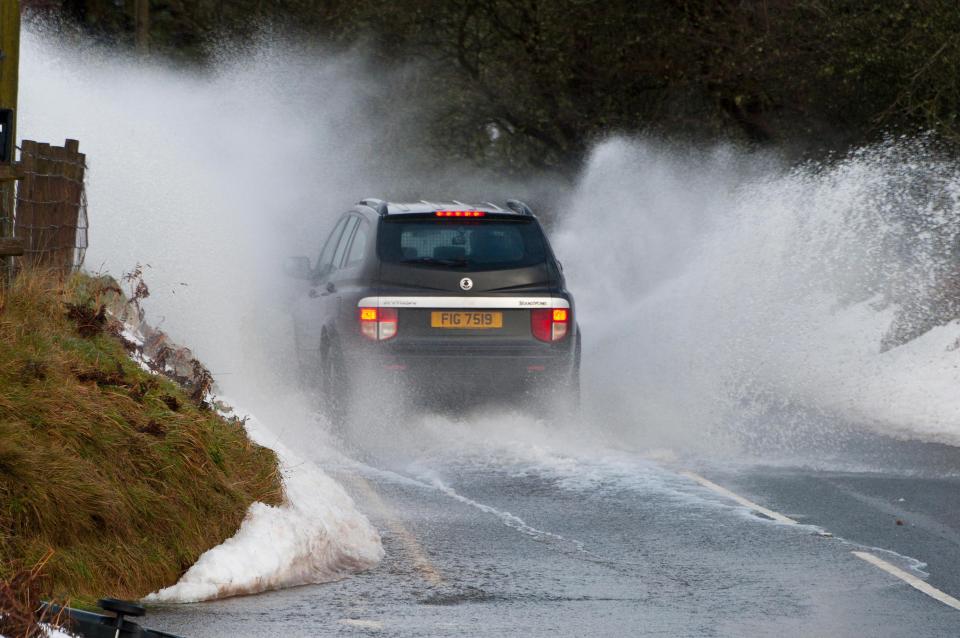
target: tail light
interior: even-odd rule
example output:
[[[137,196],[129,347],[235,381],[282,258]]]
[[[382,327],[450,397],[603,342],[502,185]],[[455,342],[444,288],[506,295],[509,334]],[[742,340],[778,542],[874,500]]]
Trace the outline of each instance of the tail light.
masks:
[[[446,210],[442,211],[436,211],[434,216],[441,217],[484,217],[486,213],[482,211],[470,210]]]
[[[361,307],[359,310],[360,332],[366,338],[377,341],[390,339],[397,335],[398,327],[398,310],[394,308],[377,308]]]
[[[537,309],[531,310],[531,327],[534,337],[544,342],[555,342],[564,339],[569,332],[570,312],[567,308],[551,308],[549,309]]]

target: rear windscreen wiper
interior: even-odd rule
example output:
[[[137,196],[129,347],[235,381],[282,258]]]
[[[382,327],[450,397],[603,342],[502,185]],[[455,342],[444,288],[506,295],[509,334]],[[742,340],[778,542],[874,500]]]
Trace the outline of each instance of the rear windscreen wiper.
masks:
[[[420,258],[404,259],[400,263],[406,264],[433,264],[447,266],[465,266],[469,262],[465,259],[448,259],[428,257],[418,257]]]

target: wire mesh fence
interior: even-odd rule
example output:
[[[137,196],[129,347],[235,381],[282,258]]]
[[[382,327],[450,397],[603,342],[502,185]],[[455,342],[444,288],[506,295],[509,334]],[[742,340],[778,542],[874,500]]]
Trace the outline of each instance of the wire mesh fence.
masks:
[[[79,268],[83,262],[88,240],[87,206],[84,180],[86,168],[85,155],[79,152],[79,142],[67,139],[63,148],[25,139],[19,148],[23,175],[17,186],[15,211],[12,232],[6,228],[2,234],[24,240],[24,265],[70,271]]]

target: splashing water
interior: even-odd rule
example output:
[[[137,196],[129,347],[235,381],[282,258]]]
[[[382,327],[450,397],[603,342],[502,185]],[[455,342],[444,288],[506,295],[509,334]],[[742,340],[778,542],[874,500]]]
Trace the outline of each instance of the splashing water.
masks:
[[[725,148],[710,153],[670,151],[652,144],[615,140],[596,148],[578,185],[557,244],[578,297],[588,347],[585,373],[595,410],[627,436],[645,430],[677,443],[719,445],[725,432],[754,428],[776,430],[780,437],[803,415],[841,419],[903,434],[954,441],[960,439],[960,312],[956,304],[960,287],[960,164],[939,160],[924,141],[896,142],[863,151],[841,162],[787,168],[762,157],[745,157]]]
[[[144,262],[153,293],[145,305],[150,317],[209,364],[225,394],[244,397],[244,408],[257,414],[271,438],[320,459],[330,444],[303,396],[295,392],[287,292],[278,270],[284,255],[315,254],[331,221],[361,196],[502,199],[518,196],[548,203],[553,241],[577,300],[584,341],[585,413],[568,449],[579,450],[591,440],[604,447],[666,446],[703,453],[718,447],[735,452],[756,437],[776,437],[788,446],[844,422],[926,439],[960,441],[960,348],[959,297],[960,163],[944,159],[924,140],[890,142],[837,161],[791,168],[774,157],[722,147],[697,151],[645,140],[611,139],[594,148],[573,185],[554,175],[513,182],[461,166],[442,165],[417,146],[418,105],[382,107],[394,79],[373,73],[361,55],[331,56],[315,49],[267,42],[202,73],[125,60],[108,51],[55,44],[51,35],[36,29],[25,35],[22,50],[20,135],[49,142],[75,136],[88,156],[91,226],[87,268],[117,274]],[[331,494],[313,491],[315,520],[344,538],[332,539],[355,554],[331,558],[330,566],[350,563],[350,556],[378,556],[379,546],[346,496],[330,485]],[[556,432],[532,419],[467,417],[461,445],[483,447],[485,436],[507,437],[556,443]],[[448,438],[456,428],[427,419],[404,430],[404,437]],[[270,587],[308,582],[301,572],[270,564]],[[223,575],[213,558],[196,582],[198,592]]]
[[[177,586],[159,592],[153,599],[168,601],[200,600],[328,580],[374,565],[383,553],[377,533],[343,490],[317,467],[305,467],[278,441],[293,437],[301,449],[326,446],[325,438],[304,400],[290,391],[285,363],[290,360],[287,325],[276,270],[289,244],[318,242],[327,218],[338,210],[317,203],[363,186],[349,172],[368,139],[352,120],[356,94],[365,90],[362,80],[351,80],[354,62],[335,58],[315,68],[308,60],[289,56],[278,62],[268,50],[207,75],[137,64],[100,50],[58,46],[43,32],[27,32],[22,44],[20,136],[55,141],[75,136],[88,158],[88,195],[93,222],[86,268],[118,275],[143,262],[153,294],[145,305],[149,319],[195,351],[213,371],[221,392],[241,398],[243,409],[253,411],[264,424],[250,434],[279,452],[288,503],[276,508],[254,503],[236,536],[204,555]],[[299,226],[310,232],[292,232],[290,223],[313,218]]]

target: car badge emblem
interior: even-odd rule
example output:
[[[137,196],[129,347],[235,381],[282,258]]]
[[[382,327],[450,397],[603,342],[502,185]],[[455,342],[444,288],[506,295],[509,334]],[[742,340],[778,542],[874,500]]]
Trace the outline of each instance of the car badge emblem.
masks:
[[[473,285],[473,282],[470,278],[466,277],[460,280],[460,286],[464,291],[468,291],[472,289]]]

